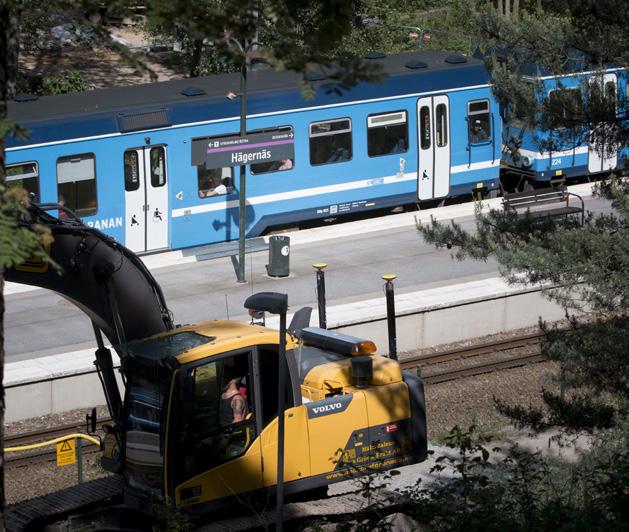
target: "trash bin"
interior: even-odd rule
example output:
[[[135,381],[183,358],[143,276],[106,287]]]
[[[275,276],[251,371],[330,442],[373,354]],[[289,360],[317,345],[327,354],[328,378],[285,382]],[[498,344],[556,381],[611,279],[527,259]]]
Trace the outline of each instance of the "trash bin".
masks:
[[[269,264],[266,265],[268,275],[272,277],[285,277],[289,275],[290,241],[290,237],[278,235],[274,235],[269,238]]]

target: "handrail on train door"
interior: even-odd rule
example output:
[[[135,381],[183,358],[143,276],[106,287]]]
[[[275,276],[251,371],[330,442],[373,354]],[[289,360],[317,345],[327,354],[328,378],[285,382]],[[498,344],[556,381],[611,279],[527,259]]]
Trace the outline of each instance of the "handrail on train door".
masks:
[[[466,115],[465,120],[467,124],[467,129],[468,143],[466,148],[468,152],[468,168],[472,167],[471,166],[471,151],[472,153],[471,146],[470,128],[469,125],[469,117],[467,116]]]
[[[494,164],[495,160],[495,142],[496,134],[494,118],[494,114],[493,112],[491,113],[492,123],[491,131],[492,137],[492,165]]]

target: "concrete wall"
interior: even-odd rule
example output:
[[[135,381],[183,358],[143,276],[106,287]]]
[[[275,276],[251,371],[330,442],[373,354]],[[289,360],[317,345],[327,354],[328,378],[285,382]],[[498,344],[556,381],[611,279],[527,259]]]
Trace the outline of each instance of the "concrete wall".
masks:
[[[547,321],[563,320],[564,312],[560,307],[543,298],[539,291],[534,291],[442,308],[425,310],[398,316],[396,320],[397,344],[398,352],[410,351],[415,349],[439,345],[536,325],[540,316]],[[373,340],[376,344],[380,353],[388,353],[388,329],[386,317],[371,321],[330,327],[346,334]]]

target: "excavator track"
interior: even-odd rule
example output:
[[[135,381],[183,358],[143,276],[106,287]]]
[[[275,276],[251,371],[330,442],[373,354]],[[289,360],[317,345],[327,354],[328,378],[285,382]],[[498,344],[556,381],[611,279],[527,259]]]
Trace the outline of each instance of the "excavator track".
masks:
[[[89,511],[107,506],[123,503],[123,479],[116,474],[91,481],[46,495],[35,498],[8,506],[6,512],[6,532],[28,532],[41,530],[45,524],[61,520],[70,515]]]

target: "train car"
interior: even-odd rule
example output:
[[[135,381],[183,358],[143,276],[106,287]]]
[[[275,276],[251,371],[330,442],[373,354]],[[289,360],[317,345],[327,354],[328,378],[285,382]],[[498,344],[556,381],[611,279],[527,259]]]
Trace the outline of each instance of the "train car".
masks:
[[[524,186],[527,181],[531,184],[588,175],[603,174],[627,168],[629,164],[629,148],[621,146],[617,148],[597,145],[595,139],[586,125],[574,130],[545,130],[540,126],[532,129],[523,124],[518,118],[516,113],[509,113],[503,129],[503,164],[507,173],[519,176],[520,186]],[[587,97],[583,92],[586,83],[603,83],[606,93],[612,93],[616,96],[618,116],[627,116],[627,70],[620,68],[607,68],[602,71],[588,70],[587,65],[580,61],[572,61],[572,73],[559,76],[545,75],[532,66],[528,69],[528,74],[525,78],[539,87],[538,97],[541,102],[545,101],[552,105],[555,92],[559,90],[566,90],[568,95],[580,103]]]
[[[342,89],[318,71],[309,74],[317,92],[311,101],[301,97],[301,77],[291,72],[252,71],[248,78],[246,133],[289,136],[293,147],[292,156],[280,161],[251,160],[246,168],[246,237],[260,236],[271,228],[320,218],[470,194],[473,190],[496,191],[499,183],[502,126],[497,103],[491,93],[487,71],[480,60],[432,51],[382,57],[374,53],[371,60],[381,63],[387,75],[383,83],[361,83],[350,89]],[[22,94],[9,104],[9,116],[29,132],[27,139],[7,138],[7,173],[10,184],[21,184],[45,203],[58,202],[78,213],[87,225],[100,229],[137,253],[194,246],[238,239],[238,166],[211,167],[208,163],[208,149],[240,131],[240,101],[225,96],[239,88],[239,76],[231,74],[37,98]]]

